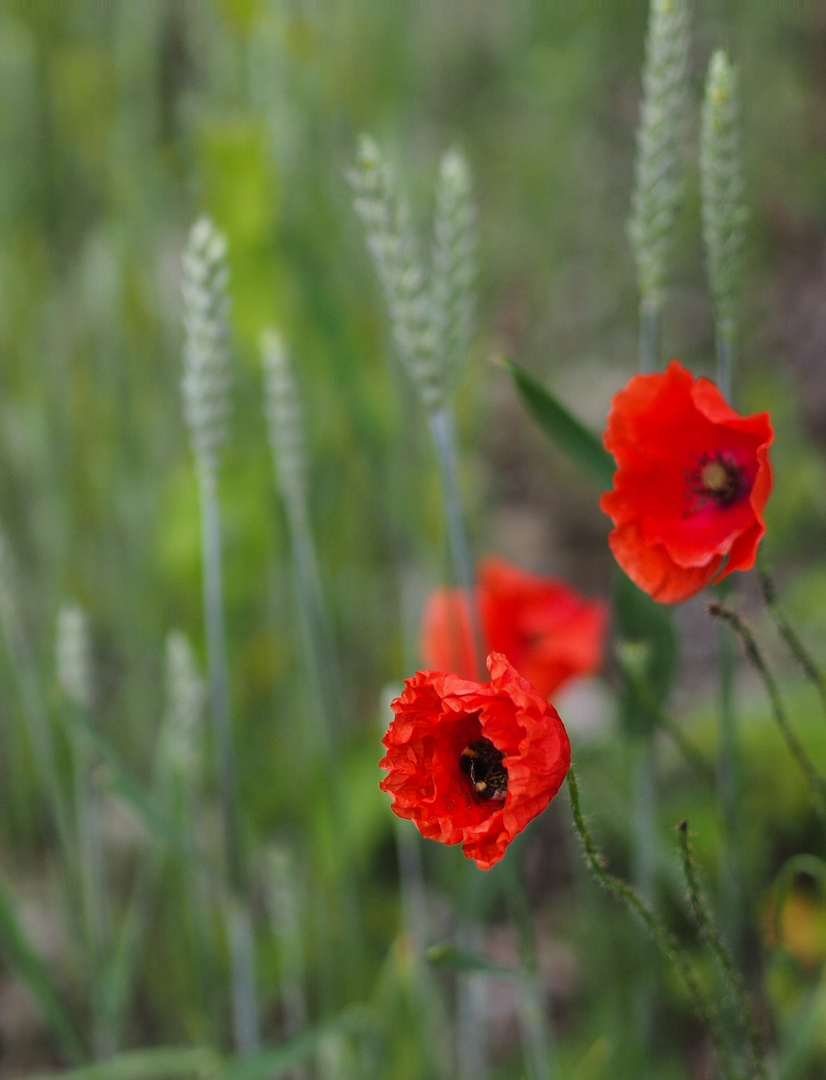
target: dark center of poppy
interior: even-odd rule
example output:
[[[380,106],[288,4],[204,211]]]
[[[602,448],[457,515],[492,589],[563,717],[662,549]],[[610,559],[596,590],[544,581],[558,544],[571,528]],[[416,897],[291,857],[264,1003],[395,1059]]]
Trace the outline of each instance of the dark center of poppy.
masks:
[[[460,757],[460,766],[463,773],[469,780],[475,794],[483,800],[503,801],[506,796],[508,778],[507,771],[502,764],[505,755],[496,748],[488,738],[482,738],[472,742],[462,750]]]
[[[749,491],[743,469],[732,460],[718,452],[713,456],[703,455],[688,478],[689,491],[700,498],[700,508],[710,501],[721,508],[729,508]]]

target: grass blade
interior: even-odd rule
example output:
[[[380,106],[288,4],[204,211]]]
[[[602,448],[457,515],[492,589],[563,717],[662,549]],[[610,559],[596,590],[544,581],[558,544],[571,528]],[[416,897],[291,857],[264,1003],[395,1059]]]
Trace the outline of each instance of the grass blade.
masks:
[[[614,459],[605,449],[600,438],[576,418],[552,393],[517,364],[505,359],[503,363],[509,371],[524,404],[546,434],[554,441],[570,460],[577,464],[601,489],[611,488],[614,470]]]
[[[88,1050],[84,1039],[64,1006],[60,994],[43,962],[30,945],[27,936],[17,918],[13,902],[4,881],[0,877],[0,947],[6,956],[10,965],[29,989],[45,1021],[57,1040],[62,1050],[71,1061],[80,1061],[88,1058]]]

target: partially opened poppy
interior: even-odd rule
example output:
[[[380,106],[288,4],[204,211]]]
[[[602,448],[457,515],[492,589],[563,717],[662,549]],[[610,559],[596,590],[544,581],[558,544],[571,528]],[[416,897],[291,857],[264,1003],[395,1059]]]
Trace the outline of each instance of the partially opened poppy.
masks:
[[[570,678],[594,672],[601,666],[607,607],[600,601],[589,601],[563,581],[530,573],[500,558],[488,557],[480,561],[477,572],[476,597],[484,642],[486,649],[504,654],[517,669],[544,696],[548,696]],[[463,590],[440,588],[431,594],[424,612],[420,646],[425,665],[431,669],[455,671],[468,678],[474,678],[476,668],[468,600]]]
[[[758,544],[765,531],[762,514],[773,483],[768,448],[774,436],[767,412],[742,417],[730,408],[713,382],[703,377],[696,379],[674,359],[663,373],[636,375],[613,399],[603,442],[616,461],[613,490],[603,495],[599,504],[615,523],[608,542],[620,566],[639,587],[659,602],[674,603],[685,599],[735,570],[746,570],[754,564]]]
[[[546,807],[562,785],[570,764],[570,744],[563,724],[555,709],[513,667],[502,654],[492,653],[487,661],[491,682],[481,683],[450,673],[420,671],[406,681],[403,693],[391,703],[395,716],[382,740],[387,752],[379,764],[388,774],[379,785],[392,796],[392,809],[399,817],[412,819],[423,836],[449,844],[462,843],[464,854],[485,870],[501,859],[509,843]]]

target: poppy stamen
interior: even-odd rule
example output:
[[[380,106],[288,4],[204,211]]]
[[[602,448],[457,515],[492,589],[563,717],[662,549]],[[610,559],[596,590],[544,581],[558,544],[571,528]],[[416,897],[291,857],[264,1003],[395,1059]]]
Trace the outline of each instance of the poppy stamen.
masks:
[[[721,508],[729,508],[748,492],[748,486],[744,480],[744,470],[732,460],[718,451],[714,456],[704,455],[699,459],[695,468],[687,479],[688,492],[698,497],[697,510],[711,502]]]
[[[460,757],[460,765],[462,772],[469,778],[474,794],[484,800],[503,801],[506,796],[508,780],[507,771],[502,764],[505,755],[495,747],[489,739],[482,738],[472,742],[462,750]]]

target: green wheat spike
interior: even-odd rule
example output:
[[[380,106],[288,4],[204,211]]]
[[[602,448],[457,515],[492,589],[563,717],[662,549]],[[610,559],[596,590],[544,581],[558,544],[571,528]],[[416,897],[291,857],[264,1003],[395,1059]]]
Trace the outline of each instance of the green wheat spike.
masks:
[[[402,364],[418,390],[427,413],[434,413],[444,407],[466,360],[473,319],[473,287],[475,276],[475,214],[472,202],[469,171],[463,156],[456,150],[447,151],[442,160],[436,195],[432,264],[428,271],[422,261],[419,242],[411,227],[408,204],[398,190],[394,173],[371,138],[362,138],[355,167],[348,175],[356,194],[355,208],[365,226],[366,240],[388,308],[395,348]]]
[[[638,284],[644,310],[658,313],[662,306],[674,226],[683,192],[683,157],[681,145],[686,117],[689,34],[689,12],[686,0],[652,0],[643,74],[643,95],[637,139],[635,179],[628,230],[637,268]]]
[[[724,51],[719,50],[713,56],[709,65],[702,119],[700,158],[703,232],[708,276],[715,309],[718,358],[731,352],[742,279],[743,248],[747,211],[742,201],[743,190],[736,74]],[[731,391],[730,357],[728,363],[721,363],[721,388],[728,398]]]

